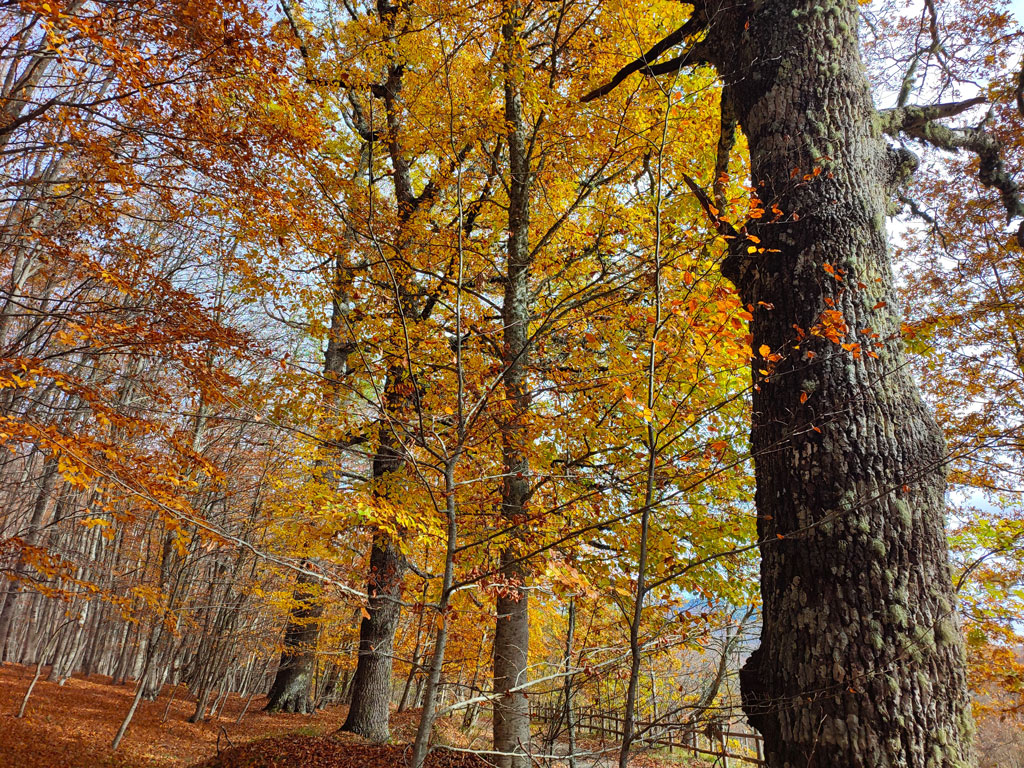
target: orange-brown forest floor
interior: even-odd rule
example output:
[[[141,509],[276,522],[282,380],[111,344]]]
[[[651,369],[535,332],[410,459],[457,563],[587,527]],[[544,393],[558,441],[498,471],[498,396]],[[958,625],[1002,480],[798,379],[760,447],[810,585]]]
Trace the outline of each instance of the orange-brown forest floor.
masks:
[[[420,713],[415,710],[391,716],[392,745],[370,745],[356,735],[335,733],[344,720],[347,707],[330,707],[311,716],[263,713],[266,697],[254,697],[241,723],[235,723],[246,702],[238,696],[231,696],[216,719],[189,724],[195,701],[180,687],[163,718],[171,691],[167,686],[156,701],[142,701],[117,754],[109,746],[134,696],[134,684],[114,686],[106,676],[74,677],[61,686],[45,681],[46,669],[36,685],[23,719],[15,718],[35,668],[0,664],[0,768],[186,768],[200,764],[209,768],[386,768],[404,766]],[[442,750],[432,753],[427,768],[485,768],[491,763],[472,754]],[[480,741],[473,744],[451,724],[440,723],[440,737],[449,744],[486,748]],[[660,759],[640,756],[630,764],[643,767],[666,764]]]
[[[235,722],[245,703],[239,696],[231,696],[219,717],[204,722],[188,723],[195,701],[180,688],[171,705],[165,722],[163,716],[171,690],[168,686],[156,701],[142,701],[117,753],[111,752],[110,743],[130,705],[135,685],[113,686],[108,677],[72,678],[62,686],[45,681],[46,669],[34,689],[23,720],[15,717],[35,669],[7,664],[0,666],[0,768],[185,768],[215,756],[220,751],[257,739],[284,735],[317,736],[333,733],[343,723],[346,707],[328,708],[312,716],[263,713],[266,697],[255,697],[240,724]],[[392,717],[392,732],[396,742],[409,742],[414,735],[419,712],[406,712]],[[360,738],[346,734],[339,736],[339,742],[361,743]],[[320,739],[310,739],[311,751],[324,750]],[[296,750],[296,742],[281,744],[288,752]],[[361,759],[352,766],[371,765],[370,761]],[[320,766],[311,753],[310,768]]]

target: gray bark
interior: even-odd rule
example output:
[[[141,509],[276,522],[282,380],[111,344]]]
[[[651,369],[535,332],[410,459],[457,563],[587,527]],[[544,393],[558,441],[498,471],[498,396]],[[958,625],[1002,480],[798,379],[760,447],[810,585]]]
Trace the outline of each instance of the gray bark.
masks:
[[[319,634],[319,620],[323,607],[316,590],[317,578],[300,572],[297,579],[294,595],[297,607],[293,610],[286,630],[280,664],[270,691],[266,711],[312,714],[311,687],[316,665],[316,645]]]
[[[760,199],[783,212],[776,222],[770,214],[748,225],[767,252],[749,257],[744,241],[722,267],[752,311],[753,349],[766,345],[784,356],[770,376],[758,373],[765,361],[754,360],[752,444],[756,470],[763,609],[761,641],[740,676],[745,712],[765,738],[765,754],[771,768],[925,766],[964,766],[972,763],[970,706],[966,691],[963,648],[948,560],[944,521],[945,441],[907,372],[888,254],[885,220],[894,160],[883,138],[859,55],[857,3],[849,1],[817,6],[812,2],[775,0],[725,22],[732,42],[728,58],[711,56],[726,81],[725,96],[749,140],[753,181]],[[830,322],[838,338],[822,338]]]
[[[761,643],[740,672],[744,710],[762,735],[769,768],[972,766],[972,725],[961,636],[947,554],[943,437],[907,372],[887,247],[885,216],[893,187],[908,168],[906,153],[890,151],[881,133],[901,129],[924,135],[917,124],[875,111],[858,49],[858,3],[842,0],[819,5],[809,0],[770,0],[753,4],[696,3],[691,19],[584,99],[602,96],[634,73],[662,74],[700,63],[714,66],[724,82],[722,101],[749,139],[752,181],[765,212],[737,231],[716,214],[705,193],[689,180],[719,232],[733,239],[721,272],[734,283],[750,312],[754,351],[766,346],[781,356],[767,375],[766,361],[755,357],[752,429],[763,605]],[[981,181],[1007,192],[988,153],[973,147],[983,159]],[[662,62],[657,59],[679,44],[685,51]]]
[[[396,543],[387,535],[379,534],[374,537],[370,558],[370,576],[367,591],[370,596],[366,615],[361,621],[357,665],[352,684],[352,698],[346,720],[340,730],[356,733],[376,742],[383,742],[389,739],[389,723],[392,682],[394,637],[400,615],[401,597],[405,571],[405,561]],[[373,474],[376,480],[386,480],[387,475],[399,468],[402,462],[400,454],[383,444],[374,462]]]
[[[524,419],[529,409],[530,398],[528,387],[530,296],[529,200],[531,177],[519,73],[514,56],[520,43],[517,27],[521,22],[522,9],[516,0],[506,3],[502,35],[509,54],[504,65],[504,93],[509,165],[509,199],[506,279],[502,312],[505,365],[503,380],[505,396],[511,407],[511,414],[501,426],[504,472],[501,514],[505,525],[513,529],[524,521],[530,490],[528,457],[525,451]],[[529,711],[526,692],[510,690],[526,684],[528,672],[529,616],[525,568],[513,547],[508,547],[501,553],[501,576],[507,586],[497,599],[493,670],[494,676],[493,741],[498,768],[528,768],[530,745]]]

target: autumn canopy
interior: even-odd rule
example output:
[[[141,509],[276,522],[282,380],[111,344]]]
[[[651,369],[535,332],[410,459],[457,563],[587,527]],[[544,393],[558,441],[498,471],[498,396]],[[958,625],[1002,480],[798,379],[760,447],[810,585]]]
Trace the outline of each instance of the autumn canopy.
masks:
[[[103,726],[71,727],[75,748],[120,765],[251,765],[576,766],[699,765],[702,759],[780,768],[966,768],[1024,761],[1024,258],[1024,32],[1002,0],[924,0],[909,7],[886,0],[479,0],[227,0],[24,0],[0,4],[0,654],[18,724],[0,738],[0,767],[41,764],[55,710],[65,725],[86,717],[85,696],[117,695]],[[216,737],[197,750],[149,750],[186,717]],[[232,742],[288,732],[282,740],[241,747]]]

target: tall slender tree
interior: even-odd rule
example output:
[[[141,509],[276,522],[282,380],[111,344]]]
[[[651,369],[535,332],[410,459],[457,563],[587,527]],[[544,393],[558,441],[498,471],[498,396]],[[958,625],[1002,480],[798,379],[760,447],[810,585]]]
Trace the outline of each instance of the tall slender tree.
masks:
[[[316,672],[318,639],[323,608],[323,597],[318,588],[320,580],[309,569],[313,564],[304,560],[302,570],[297,574],[293,597],[294,605],[286,625],[279,664],[269,691],[266,710],[308,714],[313,711],[312,686]],[[353,351],[352,339],[348,337],[348,324],[345,317],[348,304],[346,292],[347,282],[344,256],[338,253],[333,261],[331,280],[331,316],[328,338],[324,353],[323,376],[327,391],[325,399],[328,407],[337,408],[343,395],[341,384],[348,367],[348,357]],[[340,460],[336,446],[329,443],[321,448],[326,453],[315,462],[313,482],[330,482],[335,473],[332,463]]]
[[[502,310],[503,338],[503,384],[508,416],[501,423],[503,464],[501,503],[502,524],[514,529],[524,524],[531,485],[525,420],[529,412],[531,396],[529,390],[531,296],[530,265],[532,258],[529,239],[530,225],[531,164],[528,128],[523,113],[522,93],[523,83],[522,7],[518,0],[511,0],[502,6],[503,88],[508,160],[508,208],[506,264]],[[526,768],[529,764],[530,729],[527,693],[521,688],[527,683],[530,623],[526,568],[513,543],[501,552],[501,577],[507,586],[497,597],[493,663],[494,683],[493,739],[496,764],[502,768]]]

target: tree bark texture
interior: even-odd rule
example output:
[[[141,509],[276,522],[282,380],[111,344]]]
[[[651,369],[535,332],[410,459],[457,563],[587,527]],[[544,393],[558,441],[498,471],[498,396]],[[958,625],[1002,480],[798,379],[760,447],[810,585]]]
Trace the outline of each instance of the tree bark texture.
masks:
[[[522,112],[521,73],[517,70],[521,44],[518,27],[522,23],[520,3],[514,0],[505,4],[502,33],[507,52],[504,75],[504,101],[508,143],[509,199],[506,277],[502,311],[504,361],[503,390],[511,412],[501,425],[504,471],[501,514],[504,525],[513,529],[524,523],[530,490],[529,461],[526,452],[525,420],[530,404],[527,375],[530,351],[529,325],[530,313],[530,255],[529,238],[531,173],[526,126]],[[526,683],[528,674],[529,616],[525,568],[514,547],[508,546],[501,553],[501,575],[506,586],[497,599],[493,665],[494,683],[493,728],[494,760],[498,768],[529,768],[530,724],[526,692],[510,690]]]
[[[360,638],[356,670],[353,678],[350,708],[341,730],[356,733],[376,742],[384,742],[390,738],[389,725],[393,664],[394,638],[400,616],[400,603],[406,566],[404,558],[396,542],[384,534],[376,534],[373,540],[370,557],[370,572],[367,590],[369,605],[360,626]],[[402,466],[402,456],[385,432],[373,463],[373,477],[377,487],[375,493],[386,493],[379,485]]]
[[[319,631],[319,621],[323,607],[316,587],[318,580],[313,576],[300,572],[293,595],[297,606],[293,611],[286,629],[280,664],[270,691],[266,711],[309,714],[313,712],[313,703],[311,699],[311,687],[316,667],[316,648]]]
[[[972,765],[970,705],[966,691],[963,648],[949,566],[944,521],[944,440],[907,371],[887,249],[885,218],[896,156],[883,139],[858,50],[858,4],[849,0],[776,0],[725,12],[718,38],[730,43],[709,56],[726,82],[723,96],[748,137],[753,182],[766,214],[747,224],[766,252],[750,254],[742,232],[722,268],[753,314],[754,379],[752,445],[756,471],[763,610],[760,647],[748,658],[741,675],[744,709],[765,740],[766,759],[772,768],[950,767]],[[758,372],[769,367],[757,352],[764,345],[782,356],[768,376]]]
[[[531,764],[529,759],[530,735],[528,702],[526,692],[509,690],[527,683],[529,632],[528,600],[524,589],[510,588],[497,601],[497,618],[494,642],[494,691],[496,696],[493,714],[493,738],[495,751],[502,753],[494,757],[495,764],[501,768],[525,768]],[[509,549],[502,552],[502,574],[505,579],[522,581],[526,576],[519,565],[511,565],[514,555]]]

